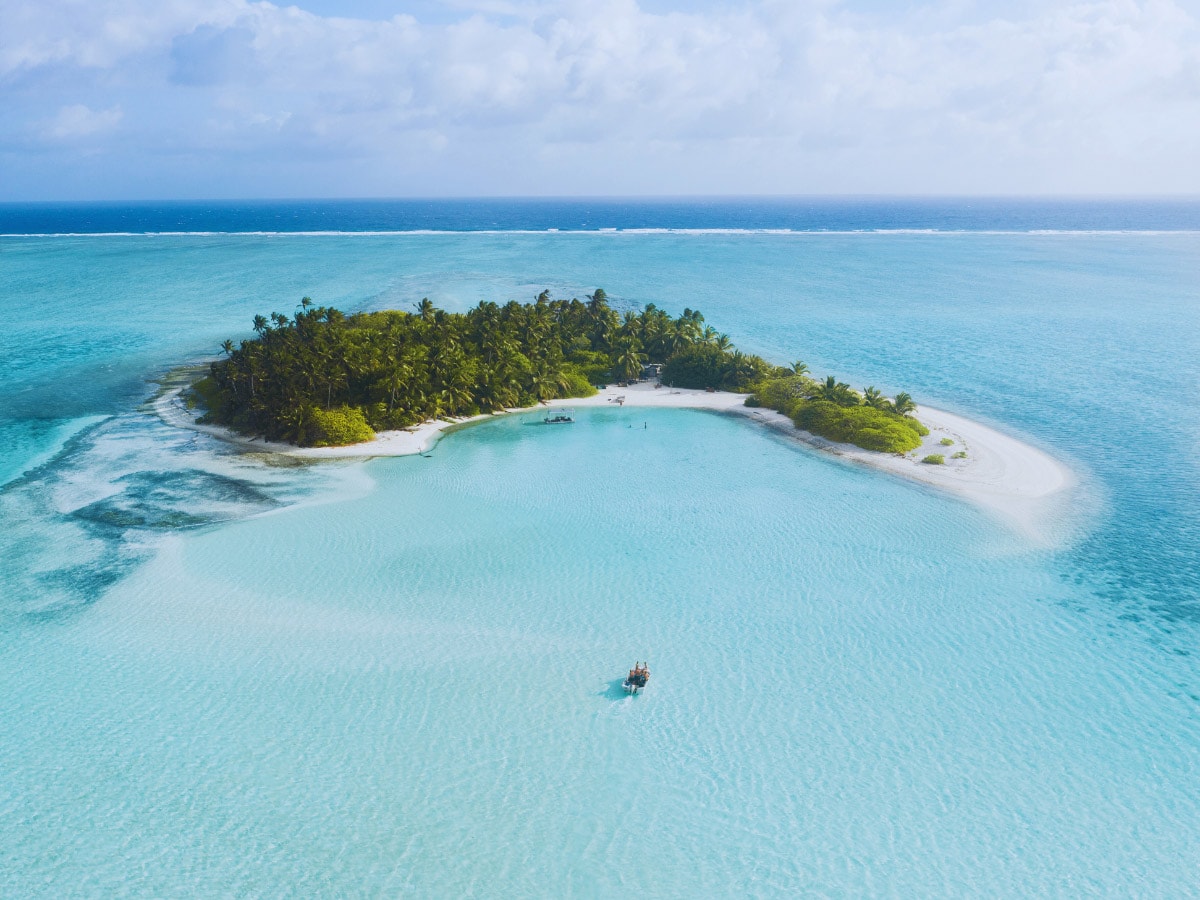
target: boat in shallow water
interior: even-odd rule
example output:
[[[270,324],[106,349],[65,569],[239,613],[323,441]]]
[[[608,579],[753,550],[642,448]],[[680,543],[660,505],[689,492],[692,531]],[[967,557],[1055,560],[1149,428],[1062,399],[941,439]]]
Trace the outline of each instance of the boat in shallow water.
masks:
[[[635,667],[629,671],[629,674],[623,683],[623,687],[626,693],[635,694],[646,687],[649,676],[648,663],[644,665],[635,662]]]
[[[545,424],[565,424],[574,423],[574,417],[567,412],[557,412],[545,416],[543,420]]]

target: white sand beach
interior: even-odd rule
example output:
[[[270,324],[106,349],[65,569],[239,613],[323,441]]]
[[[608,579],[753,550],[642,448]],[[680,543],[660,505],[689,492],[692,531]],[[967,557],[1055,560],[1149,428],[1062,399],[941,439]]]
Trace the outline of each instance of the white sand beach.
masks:
[[[978,422],[932,407],[920,406],[914,414],[930,430],[921,447],[905,456],[868,451],[852,445],[833,442],[796,428],[789,418],[773,411],[743,407],[729,411],[759,421],[798,441],[834,454],[850,462],[870,466],[953,493],[1000,518],[1038,544],[1056,544],[1064,499],[1078,479],[1066,465],[1039,449]],[[920,461],[929,454],[941,454],[946,461],[941,465],[927,464]],[[956,452],[966,452],[966,458],[952,459]],[[954,442],[948,446],[941,443],[944,438]]]
[[[832,454],[848,462],[869,466],[950,492],[993,513],[1037,542],[1049,543],[1061,497],[1077,481],[1070,469],[1043,451],[982,424],[942,410],[922,405],[915,414],[931,431],[919,449],[903,456],[868,451],[851,445],[833,442],[797,429],[789,418],[773,410],[745,406],[746,394],[671,388],[648,381],[624,387],[611,386],[590,397],[550,401],[536,409],[604,407],[611,406],[701,409],[735,416],[764,425],[789,438]],[[448,429],[490,419],[491,415],[427,422],[407,430],[381,432],[371,442],[341,447],[309,448],[245,438],[223,427],[197,424],[194,412],[186,408],[179,388],[166,392],[154,402],[154,411],[169,424],[200,431],[257,453],[280,454],[306,459],[339,459],[414,455],[427,452]],[[920,460],[933,453],[945,455],[944,465],[924,464]],[[952,459],[954,452],[966,452],[966,458]],[[940,444],[943,438],[953,442],[950,446]]]

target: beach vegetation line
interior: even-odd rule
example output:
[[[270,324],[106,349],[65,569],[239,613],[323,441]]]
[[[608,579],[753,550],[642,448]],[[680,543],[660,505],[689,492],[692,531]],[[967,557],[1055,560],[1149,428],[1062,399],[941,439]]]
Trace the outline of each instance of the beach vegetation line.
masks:
[[[296,313],[254,317],[255,338],[221,344],[223,356],[191,393],[208,409],[201,421],[228,426],[241,432],[304,446],[335,446],[369,440],[376,431],[401,429],[431,420],[499,412],[561,398],[586,397],[596,393],[595,385],[641,378],[648,363],[662,364],[663,384],[746,391],[752,383],[785,372],[756,356],[743,354],[690,308],[675,318],[649,303],[640,311],[616,312],[601,289],[583,299],[557,300],[544,291],[532,302],[483,303],[464,313],[445,312],[425,298],[413,310],[345,314],[304,297]]]
[[[737,349],[726,335],[709,326],[699,311],[686,309],[676,318],[652,304],[618,314],[601,288],[584,299],[556,300],[544,290],[533,302],[481,303],[464,313],[448,313],[424,298],[411,312],[394,310],[347,315],[304,298],[295,313],[253,317],[254,338],[221,344],[222,357],[192,389],[187,402],[203,404],[206,411],[199,421],[306,447],[342,446],[371,440],[378,431],[402,429],[432,420],[496,413],[558,399],[592,396],[600,384],[634,381],[654,371],[666,387],[751,393],[746,405],[770,407],[789,416],[798,427],[826,438],[881,452],[904,453],[917,448],[928,431],[911,415],[916,405],[907,393],[888,399],[872,386],[860,393],[832,376],[816,381],[803,361],[782,367]]]
[[[832,441],[851,444],[870,450],[889,453],[906,453],[918,448],[929,430],[910,414],[917,408],[910,395],[902,392],[890,400],[871,385],[860,393],[829,375],[823,382],[810,378],[806,364],[799,362],[783,376],[767,378],[756,384],[746,405],[771,408],[791,418],[797,427]]]

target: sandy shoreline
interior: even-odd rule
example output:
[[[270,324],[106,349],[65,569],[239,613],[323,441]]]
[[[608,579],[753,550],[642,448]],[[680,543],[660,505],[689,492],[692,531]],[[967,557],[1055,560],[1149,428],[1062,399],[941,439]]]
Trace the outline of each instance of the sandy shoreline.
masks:
[[[746,407],[744,394],[659,387],[647,382],[622,388],[608,387],[593,397],[557,400],[532,409],[559,407],[580,408],[618,406],[652,408],[684,408],[708,410],[754,421],[798,442],[826,451],[847,461],[879,469],[950,492],[993,513],[1038,542],[1049,543],[1064,495],[1077,481],[1069,468],[1039,449],[972,420],[930,407],[921,406],[915,415],[931,430],[920,448],[907,456],[884,454],[830,441],[797,429],[788,417],[769,409]],[[428,422],[407,430],[379,433],[374,441],[345,447],[306,448],[245,438],[223,427],[196,424],[194,411],[185,408],[180,387],[167,391],[152,404],[155,412],[169,424],[206,433],[255,453],[280,454],[303,459],[341,459],[415,455],[427,452],[448,429],[493,418],[492,414],[469,418]],[[930,453],[944,454],[946,465],[921,464],[920,459]],[[968,453],[965,459],[951,459],[958,450]],[[954,442],[948,447],[939,442],[944,438]]]
[[[1066,502],[1071,488],[1079,482],[1072,470],[1044,451],[975,421],[932,407],[920,406],[915,414],[930,430],[921,447],[905,456],[871,452],[851,445],[836,443],[795,428],[790,419],[774,411],[744,408],[736,413],[755,419],[793,439],[834,454],[850,462],[886,471],[951,493],[1004,520],[1034,542],[1048,546],[1058,542]],[[928,454],[942,454],[946,462],[942,465],[931,465],[920,462]],[[952,459],[953,453],[966,451],[966,459]],[[941,444],[943,438],[954,441],[949,447]]]

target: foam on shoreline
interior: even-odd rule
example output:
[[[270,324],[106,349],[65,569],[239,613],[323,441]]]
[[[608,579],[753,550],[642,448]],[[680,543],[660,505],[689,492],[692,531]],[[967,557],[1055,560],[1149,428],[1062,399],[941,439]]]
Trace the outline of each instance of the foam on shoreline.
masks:
[[[982,424],[942,410],[921,406],[916,414],[930,430],[921,447],[906,456],[873,452],[847,444],[837,443],[797,429],[789,418],[773,410],[745,406],[746,394],[659,387],[652,383],[640,383],[626,387],[608,387],[591,397],[555,400],[541,406],[507,411],[518,412],[557,407],[584,408],[614,406],[699,409],[735,416],[761,424],[788,438],[832,454],[851,463],[865,465],[947,491],[1002,518],[1035,542],[1050,545],[1061,510],[1059,502],[1078,480],[1069,468],[1043,451]],[[197,424],[181,398],[182,386],[166,392],[154,402],[154,411],[169,424],[206,433],[254,453],[281,454],[300,459],[344,459],[417,455],[428,451],[447,430],[493,418],[491,413],[469,418],[429,421],[409,429],[379,433],[373,441],[342,447],[305,448],[247,438],[223,427]],[[945,465],[923,464],[920,460],[933,452],[946,456]],[[964,459],[950,458],[959,450],[968,454]],[[942,446],[942,439],[952,440],[952,445]]]

